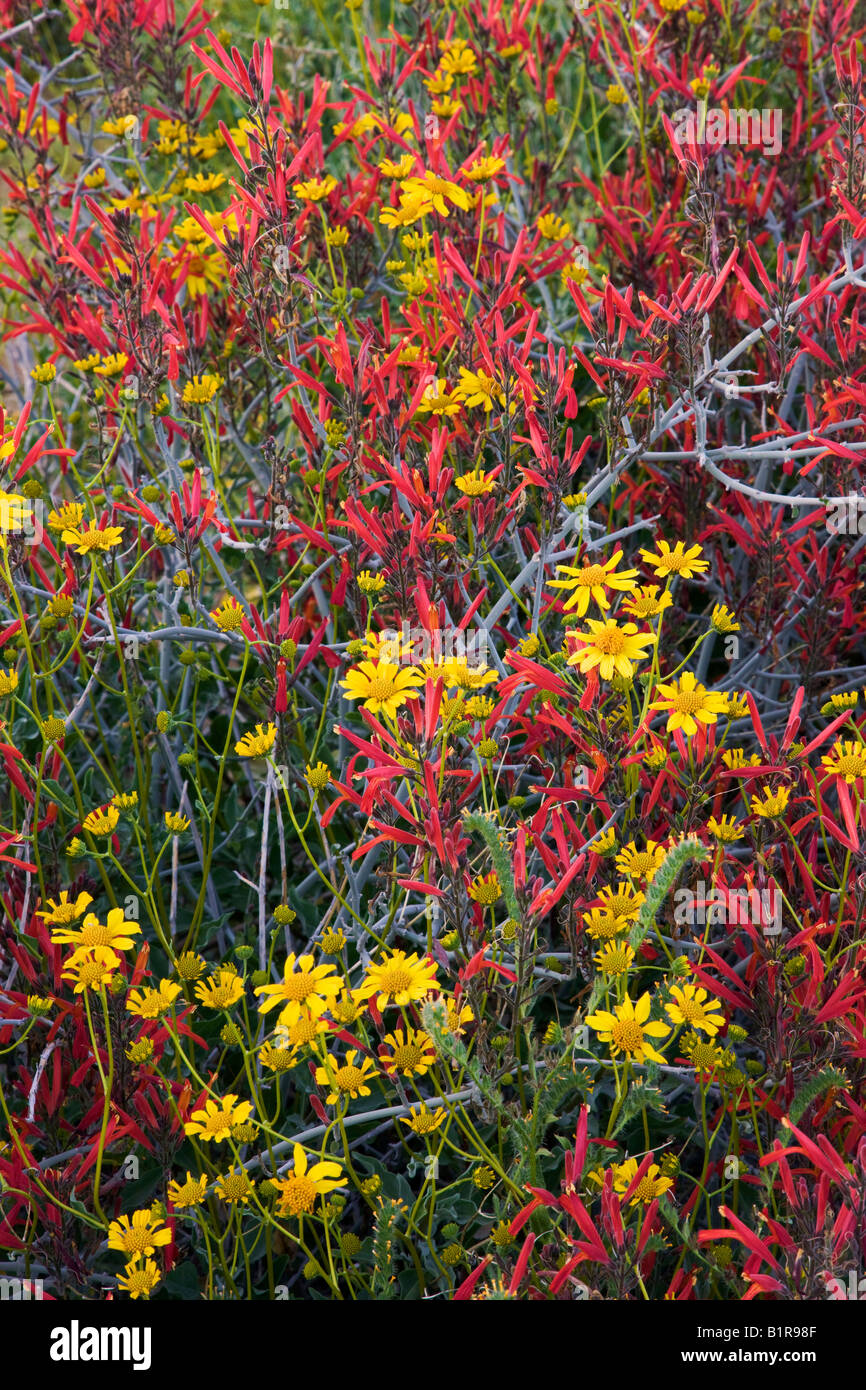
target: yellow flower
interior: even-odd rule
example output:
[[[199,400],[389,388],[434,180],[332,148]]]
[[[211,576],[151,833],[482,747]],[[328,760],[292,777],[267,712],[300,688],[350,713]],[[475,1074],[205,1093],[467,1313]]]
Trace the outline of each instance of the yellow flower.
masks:
[[[169,1183],[167,1189],[167,1198],[173,1208],[178,1210],[201,1204],[205,1199],[207,1191],[207,1180],[205,1176],[195,1177],[187,1170],[186,1179],[182,1184],[175,1180]]]
[[[415,162],[414,156],[405,153],[399,160],[383,159],[378,166],[379,171],[388,178],[397,179],[405,179],[410,173]]]
[[[483,156],[473,161],[471,165],[463,170],[466,177],[473,182],[484,182],[494,177],[505,168],[505,160],[492,156]]]
[[[121,352],[102,357],[100,365],[93,369],[96,375],[105,378],[118,375],[122,373],[129,360],[128,355]]]
[[[189,829],[190,823],[189,819],[178,813],[166,811],[164,814],[164,822],[166,830],[173,835],[179,835]]]
[[[88,988],[96,991],[111,983],[114,972],[120,965],[121,959],[114,951],[106,947],[97,946],[91,949],[77,950],[67,961],[61,974],[61,978],[74,982],[74,994],[81,994]]]
[[[635,617],[646,619],[659,615],[673,603],[672,595],[666,590],[657,598],[659,591],[659,585],[646,585],[638,588],[623,601],[622,606],[623,611]]]
[[[426,171],[421,177],[408,178],[400,187],[404,196],[411,200],[417,199],[431,207],[444,218],[449,214],[448,202],[465,211],[469,209],[469,200],[466,192],[456,183],[435,174],[431,171]]]
[[[550,587],[574,590],[563,606],[565,613],[576,609],[578,616],[585,617],[591,597],[605,611],[611,606],[605,590],[609,588],[614,591],[632,591],[635,587],[634,580],[637,576],[637,570],[625,570],[618,574],[614,573],[623,555],[623,551],[618,551],[603,564],[591,565],[585,562],[582,569],[566,565],[557,565],[557,574],[565,577],[548,581]]]
[[[851,786],[861,778],[866,777],[866,745],[856,743],[852,741],[836,740],[829,754],[822,757],[822,764],[825,772],[842,779]]]
[[[633,963],[635,955],[634,949],[627,943],[618,944],[608,939],[603,947],[593,958],[599,969],[608,976],[616,976],[627,973]]]
[[[169,1228],[162,1225],[160,1220],[155,1218],[150,1208],[136,1210],[131,1217],[122,1214],[119,1219],[110,1223],[108,1234],[108,1248],[128,1254],[152,1255],[157,1247],[171,1243],[172,1236]]]
[[[330,770],[325,763],[319,762],[315,766],[307,765],[305,772],[305,779],[310,787],[315,793],[319,793],[327,787],[331,780],[331,775]]]
[[[254,1182],[250,1179],[245,1170],[241,1169],[218,1177],[215,1186],[216,1195],[226,1203],[247,1205],[254,1190]]]
[[[671,1021],[677,1024],[686,1024],[693,1029],[699,1029],[711,1037],[715,1036],[725,1021],[719,1000],[709,996],[706,990],[690,984],[671,987],[672,1002],[665,1003],[665,1009]]]
[[[106,171],[103,167],[98,167],[85,176],[83,180],[85,186],[90,189],[95,189],[103,186],[106,182],[107,176]]]
[[[786,787],[781,787],[774,793],[768,788],[764,788],[762,793],[764,800],[759,796],[752,797],[750,804],[752,813],[760,818],[769,819],[777,819],[783,816],[788,805],[790,797],[790,792]]]
[[[243,997],[244,987],[242,979],[233,971],[217,970],[211,977],[195,985],[195,996],[205,1007],[223,1010],[231,1007]]]
[[[104,926],[95,914],[89,913],[85,918],[81,927],[77,929],[67,928],[52,932],[50,939],[53,944],[66,944],[89,949],[100,946],[122,951],[130,949],[134,946],[133,936],[141,934],[141,929],[137,922],[126,920],[122,909],[118,908],[108,911],[107,922]]]
[[[469,406],[482,406],[486,413],[490,413],[495,399],[504,407],[505,397],[498,382],[483,371],[471,372],[464,367],[459,367],[460,379],[454,393],[455,397],[461,399]]]
[[[164,978],[156,988],[147,986],[132,990],[127,998],[126,1009],[135,1016],[148,1020],[160,1018],[169,1012],[175,999],[181,994],[181,986]]]
[[[357,583],[360,590],[367,595],[379,593],[385,588],[386,580],[382,574],[374,574],[366,570],[362,570],[357,576]]]
[[[10,666],[5,672],[0,667],[0,696],[4,696],[12,693],[18,688],[19,682],[19,678],[17,672]]]
[[[652,882],[665,858],[665,849],[655,841],[648,838],[645,851],[639,851],[633,840],[620,851],[615,860],[617,868],[629,878],[644,878],[648,883]]]
[[[583,913],[584,928],[587,934],[597,940],[609,940],[624,932],[628,924],[628,919],[615,917],[611,912],[595,907]]]
[[[647,1039],[667,1037],[671,1029],[662,1022],[648,1022],[651,1004],[649,992],[634,1002],[627,996],[621,1004],[615,1006],[613,1013],[601,1009],[586,1019],[586,1024],[598,1032],[600,1041],[609,1043],[612,1057],[623,1053],[639,1062],[647,1058],[663,1064],[664,1058]]]
[[[357,1049],[348,1049],[344,1063],[340,1064],[335,1057],[328,1055],[323,1066],[316,1067],[315,1078],[317,1084],[328,1089],[327,1103],[332,1105],[347,1096],[353,1099],[371,1094],[370,1088],[366,1083],[372,1077],[378,1074],[374,1064],[369,1057],[364,1057],[360,1066],[355,1065],[355,1059],[358,1055]]]
[[[316,964],[313,955],[303,955],[297,958],[293,952],[286,960],[283,980],[279,983],[263,985],[256,988],[255,995],[263,997],[264,1002],[259,1005],[260,1012],[264,1014],[276,1007],[282,1005],[279,1021],[280,1025],[291,1026],[304,1014],[317,1017],[323,1013],[341,989],[341,981],[333,964]]]
[[[282,1074],[292,1069],[300,1059],[297,1051],[290,1048],[275,1047],[270,1043],[265,1043],[259,1050],[259,1055],[262,1065],[276,1074]]]
[[[221,632],[241,631],[246,615],[245,611],[240,603],[233,596],[229,596],[215,609],[210,612],[211,617]]]
[[[408,1117],[401,1117],[401,1122],[407,1125],[415,1134],[422,1135],[428,1134],[442,1124],[447,1115],[447,1109],[443,1104],[432,1111],[422,1102],[420,1105],[410,1107],[410,1113]]]
[[[83,555],[96,551],[104,552],[120,544],[122,540],[122,527],[110,527],[100,528],[92,525],[86,529],[70,528],[63,531],[61,535],[61,543],[74,547],[77,553]]]
[[[454,484],[465,496],[476,497],[492,492],[496,486],[496,480],[490,477],[484,470],[474,469],[454,478]]]
[[[458,398],[449,394],[446,379],[442,378],[430,382],[426,387],[418,406],[419,412],[438,415],[453,416],[460,412],[461,404]]]
[[[350,700],[363,700],[364,707],[374,713],[383,710],[386,715],[393,716],[406,701],[418,698],[417,686],[423,683],[423,678],[415,666],[401,667],[388,662],[375,663],[367,660],[347,673],[346,679],[340,682]]]
[[[620,626],[612,618],[602,622],[591,619],[586,619],[590,632],[572,633],[573,637],[584,645],[568,658],[568,665],[578,665],[584,675],[597,666],[602,680],[612,680],[615,673],[629,679],[635,675],[634,662],[644,660],[647,654],[644,649],[658,639],[655,633],[639,633],[635,624],[630,623]]]
[[[631,882],[618,884],[614,887],[604,886],[599,890],[598,896],[601,901],[602,910],[619,920],[627,921],[636,920],[645,899],[645,894],[635,889]]]
[[[382,962],[370,964],[367,974],[357,993],[361,1000],[376,995],[376,1005],[380,1013],[390,1002],[402,1007],[424,998],[429,991],[436,988],[436,966],[432,959],[419,957],[415,952],[408,956],[401,950],[396,950]]]
[[[720,820],[710,816],[707,822],[707,830],[718,842],[729,843],[743,838],[744,831],[740,823],[734,818],[723,814]]]
[[[70,900],[67,890],[62,890],[59,896],[59,901],[48,898],[47,903],[49,911],[37,911],[35,915],[42,917],[46,925],[67,925],[82,916],[88,905],[93,900],[90,894],[82,892],[77,895],[74,901]]]
[[[740,630],[740,625],[735,620],[735,615],[724,605],[715,604],[713,608],[711,618],[711,625],[714,630],[721,634],[736,632]]]
[[[294,195],[302,201],[319,202],[328,196],[337,186],[338,181],[335,177],[328,175],[321,179],[315,178],[293,185]]]
[[[492,871],[485,876],[481,876],[474,880],[468,891],[470,899],[484,906],[491,906],[497,902],[502,895],[502,890],[496,871]]]
[[[183,180],[184,190],[188,193],[208,193],[214,191],[226,182],[225,175],[216,172],[208,174],[198,173]]]
[[[384,1043],[387,1050],[380,1050],[379,1058],[388,1073],[397,1071],[406,1076],[422,1076],[435,1064],[436,1052],[432,1041],[428,1034],[422,1030],[415,1030],[407,1027],[405,1035],[402,1028],[396,1028],[394,1032],[385,1036]]]
[[[30,374],[33,380],[41,384],[47,384],[54,380],[56,376],[56,367],[51,363],[47,363],[38,365],[31,370]]]
[[[326,234],[326,240],[329,246],[342,247],[348,243],[349,237],[349,233],[348,228],[341,226],[327,229]]]
[[[109,805],[103,809],[90,812],[85,818],[82,824],[83,829],[96,837],[107,837],[113,833],[118,823],[119,813],[115,807]]]
[[[237,1095],[229,1094],[217,1102],[209,1098],[205,1101],[204,1107],[193,1111],[190,1119],[184,1126],[184,1130],[187,1135],[199,1136],[204,1141],[222,1142],[229,1137],[234,1126],[245,1123],[252,1111],[252,1104],[247,1101],[238,1101]]]
[[[642,547],[640,554],[643,560],[653,568],[657,577],[665,577],[676,573],[687,579],[709,568],[709,562],[700,558],[703,548],[697,544],[686,550],[682,541],[677,541],[672,551],[667,541],[660,540],[658,555]]]
[[[182,404],[207,404],[212,400],[223,383],[223,379],[218,374],[208,373],[201,376],[195,375],[185,384],[182,396]]]
[[[537,225],[538,232],[544,239],[558,242],[567,238],[571,233],[571,227],[567,220],[562,219],[553,213],[549,213],[539,218]]]
[[[247,731],[235,745],[235,751],[239,756],[255,758],[264,756],[273,746],[276,739],[277,730],[273,723],[269,723],[266,728],[261,724],[256,724],[254,732]]]
[[[340,1163],[328,1160],[318,1162],[308,1169],[308,1158],[301,1145],[296,1143],[293,1149],[293,1170],[286,1178],[272,1180],[280,1191],[279,1214],[296,1216],[312,1213],[317,1196],[324,1196],[346,1185]]]
[[[692,736],[697,730],[697,722],[704,724],[715,724],[720,713],[724,713],[727,701],[724,695],[707,691],[691,672],[685,672],[680,679],[669,684],[659,683],[656,691],[662,698],[650,703],[650,709],[668,711],[669,715],[666,726],[667,731],[682,729],[687,736]]]
[[[627,99],[626,93],[623,87],[618,84],[610,84],[607,88],[605,93],[607,101],[612,105],[620,105],[625,103]]]
[[[58,509],[49,511],[47,521],[48,528],[55,532],[61,532],[70,529],[78,529],[84,515],[84,508],[82,504],[73,502],[67,502]]]
[[[631,1207],[640,1203],[648,1204],[665,1192],[673,1185],[673,1180],[662,1175],[659,1164],[651,1163],[630,1198]],[[614,1190],[621,1194],[627,1191],[638,1171],[639,1165],[637,1158],[630,1158],[614,1166]]]
[[[149,1300],[150,1294],[160,1281],[162,1276],[154,1260],[137,1254],[126,1265],[123,1273],[116,1276],[118,1288],[128,1294],[134,1300],[140,1297]]]
[[[724,714],[731,719],[741,718],[749,713],[749,708],[748,701],[745,695],[735,691],[724,692],[725,702]]]

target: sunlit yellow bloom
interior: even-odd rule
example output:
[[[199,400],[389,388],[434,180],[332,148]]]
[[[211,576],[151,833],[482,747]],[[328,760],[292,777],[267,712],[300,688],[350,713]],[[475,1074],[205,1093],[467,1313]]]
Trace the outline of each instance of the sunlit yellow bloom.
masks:
[[[354,1063],[358,1053],[357,1049],[349,1049],[343,1063],[331,1055],[327,1056],[323,1065],[316,1068],[315,1077],[316,1083],[329,1091],[326,1098],[328,1105],[336,1104],[345,1097],[355,1099],[359,1096],[366,1096],[372,1094],[366,1082],[379,1073],[370,1057],[364,1057],[359,1066]]]
[[[214,172],[209,174],[197,173],[183,180],[184,189],[188,193],[208,193],[214,191],[226,182],[226,176],[220,173]]]
[[[609,939],[602,948],[593,958],[600,971],[609,977],[627,973],[633,963],[635,955],[634,949],[627,943],[617,943]]]
[[[502,889],[495,870],[474,880],[470,886],[468,892],[471,899],[483,905],[490,906],[496,903],[502,895]]]
[[[401,186],[404,196],[423,200],[442,216],[446,218],[449,214],[448,203],[462,210],[468,210],[469,203],[466,191],[453,181],[439,176],[430,171],[426,171],[423,176],[406,179]]]
[[[424,1103],[411,1107],[409,1117],[404,1116],[400,1117],[402,1123],[406,1124],[415,1134],[421,1135],[428,1134],[442,1124],[448,1115],[447,1107],[443,1105],[439,1106],[434,1110],[430,1110]]]
[[[640,552],[641,557],[648,565],[652,566],[657,577],[666,577],[672,574],[677,574],[686,579],[709,568],[709,562],[700,558],[703,548],[697,544],[686,550],[682,541],[677,541],[673,551],[666,540],[660,540],[658,554],[642,548]]]
[[[446,379],[440,379],[429,382],[426,387],[418,406],[419,412],[439,415],[452,416],[458,414],[461,409],[461,402],[456,396],[449,394]]]
[[[210,611],[210,615],[219,630],[225,632],[241,631],[247,616],[242,605],[232,596],[227,596],[217,608]]]
[[[603,622],[587,618],[586,622],[591,631],[571,633],[572,638],[582,644],[568,659],[568,665],[577,665],[584,675],[597,666],[602,680],[612,680],[615,674],[631,679],[635,673],[635,663],[644,660],[647,654],[644,649],[658,639],[655,633],[639,633],[635,624],[630,623],[620,626],[612,618]]]
[[[783,816],[790,800],[790,792],[786,787],[781,787],[774,793],[768,788],[763,788],[762,796],[752,796],[750,804],[752,813],[760,818],[769,819],[776,819]]]
[[[662,591],[659,597],[659,585],[646,585],[636,589],[622,602],[622,610],[632,616],[642,619],[647,619],[658,615],[671,606],[673,600],[669,590]]]
[[[459,382],[454,391],[454,396],[466,402],[467,406],[482,406],[486,413],[490,412],[495,401],[505,406],[505,397],[499,384],[494,377],[489,376],[482,370],[471,372],[464,367],[459,367]]]
[[[363,707],[374,713],[382,710],[392,717],[406,701],[419,698],[417,687],[423,683],[423,678],[415,666],[402,667],[389,662],[373,662],[365,659],[358,667],[348,671],[345,679],[340,683],[350,700],[363,700]]]
[[[184,1126],[184,1130],[187,1135],[198,1136],[205,1141],[222,1142],[231,1136],[232,1127],[245,1123],[254,1109],[249,1101],[239,1101],[236,1094],[228,1094],[218,1102],[210,1098],[206,1099],[204,1107],[193,1111],[189,1120]]]
[[[229,1009],[244,996],[244,986],[241,977],[233,971],[218,970],[207,979],[198,982],[195,987],[195,996],[205,1007],[222,1010]]]
[[[254,732],[247,731],[235,745],[235,751],[238,755],[251,758],[264,756],[274,745],[277,732],[276,727],[273,723],[269,723],[266,728],[261,724],[256,724]]]
[[[293,1170],[283,1179],[271,1179],[280,1191],[278,1211],[280,1215],[302,1215],[312,1213],[317,1197],[326,1195],[346,1185],[341,1164],[331,1160],[319,1161],[308,1168],[308,1158],[301,1145],[296,1143],[293,1149]]]
[[[627,995],[622,1003],[615,1006],[613,1013],[603,1010],[597,1011],[586,1019],[586,1024],[598,1032],[600,1041],[608,1043],[613,1057],[623,1053],[639,1062],[647,1058],[660,1063],[664,1063],[664,1058],[647,1039],[666,1037],[672,1030],[661,1021],[648,1022],[651,1004],[648,991],[634,1003]]]
[[[113,833],[118,823],[119,814],[116,808],[110,805],[103,809],[90,812],[85,818],[82,824],[83,829],[96,837],[107,837]]]
[[[85,892],[78,893],[74,900],[70,900],[68,890],[62,890],[57,901],[53,899],[47,899],[48,911],[37,911],[35,915],[42,917],[46,925],[67,925],[76,920],[83,915],[87,907],[93,900],[91,895]]]
[[[258,1009],[264,1014],[281,1005],[279,1023],[289,1028],[303,1014],[320,1016],[343,987],[332,963],[317,964],[314,957],[308,954],[297,957],[292,953],[286,959],[283,981],[256,987],[255,994],[264,999]]]
[[[740,823],[734,818],[723,814],[720,819],[711,816],[707,822],[707,830],[718,842],[729,843],[743,838],[744,830]]]
[[[112,950],[106,947],[97,946],[91,949],[77,950],[66,963],[61,973],[61,978],[74,982],[74,993],[78,994],[89,988],[95,991],[111,982],[115,970],[120,966],[121,958]]]
[[[338,179],[329,175],[321,179],[315,178],[293,185],[294,195],[302,201],[317,202],[327,197],[337,186]]]
[[[690,984],[671,987],[672,1002],[665,1003],[665,1010],[673,1023],[686,1024],[693,1029],[698,1029],[713,1038],[725,1021],[720,1002],[707,994],[706,990]]]
[[[84,508],[82,504],[74,502],[67,502],[57,509],[49,511],[47,519],[48,528],[55,532],[60,532],[79,529],[84,516]]]
[[[376,1006],[380,1012],[389,1004],[404,1006],[424,998],[430,990],[436,989],[436,965],[429,957],[419,957],[415,952],[408,956],[403,950],[396,950],[380,963],[371,963],[364,980],[357,993],[359,998],[366,999],[376,995]]]
[[[61,543],[74,547],[77,553],[83,555],[96,551],[104,552],[120,544],[122,540],[122,527],[109,527],[101,528],[92,526],[83,530],[72,528],[63,531],[61,535]]]
[[[665,849],[655,841],[648,838],[645,851],[637,850],[636,842],[632,841],[620,851],[615,860],[618,870],[630,878],[645,879],[648,883],[652,881],[665,859]]]
[[[505,168],[505,160],[492,156],[484,156],[477,159],[467,168],[463,170],[466,177],[474,182],[484,182],[494,177]]]
[[[567,221],[552,213],[549,213],[539,218],[537,225],[539,234],[545,239],[557,242],[564,240],[571,234],[571,226]]]
[[[108,1233],[108,1248],[128,1254],[152,1255],[157,1247],[171,1243],[172,1237],[170,1229],[154,1217],[150,1208],[136,1210],[131,1217],[122,1214],[118,1219],[110,1223]]]
[[[182,1183],[175,1181],[170,1182],[167,1187],[167,1198],[173,1208],[179,1210],[201,1204],[205,1199],[207,1192],[207,1180],[205,1176],[195,1177],[187,1170],[186,1180]]]
[[[201,376],[195,375],[189,381],[185,383],[182,395],[182,404],[206,404],[210,402],[223,384],[223,380],[219,375],[212,373],[206,373]]]
[[[607,596],[606,589],[622,592],[634,590],[638,571],[629,569],[615,574],[618,565],[623,556],[623,551],[618,551],[602,564],[585,564],[580,568],[564,565],[557,566],[557,575],[563,577],[548,581],[550,587],[573,591],[563,606],[565,612],[575,610],[581,618],[586,614],[591,597],[604,610],[610,609],[610,601]]]
[[[379,1059],[387,1072],[392,1073],[396,1071],[406,1076],[423,1076],[436,1062],[436,1053],[432,1040],[427,1033],[422,1030],[396,1028],[394,1033],[386,1035],[384,1039],[384,1049],[380,1049]]]
[[[480,469],[475,469],[454,478],[454,484],[465,496],[474,497],[490,493],[496,488],[496,480]]]
[[[716,604],[713,608],[711,618],[711,625],[714,630],[721,634],[736,632],[740,630],[740,624],[735,621],[735,617],[726,606]]]
[[[18,689],[19,683],[19,678],[17,673],[11,666],[5,671],[0,667],[0,696],[4,696],[13,693]]]
[[[218,1176],[215,1187],[216,1195],[223,1201],[229,1204],[237,1204],[246,1205],[254,1191],[254,1183],[244,1169]]]
[[[121,352],[102,357],[100,365],[93,369],[96,375],[105,378],[122,374],[129,360],[128,355]]]
[[[673,1179],[662,1175],[659,1164],[651,1163],[629,1199],[629,1205],[648,1204],[672,1187]],[[621,1195],[628,1190],[638,1171],[639,1163],[636,1158],[630,1158],[614,1166],[614,1190]]]
[[[141,928],[137,922],[125,919],[123,910],[118,908],[108,911],[106,924],[102,924],[94,913],[87,914],[80,928],[75,929],[68,926],[52,932],[50,938],[53,944],[68,944],[79,948],[108,947],[119,952],[131,949],[135,944],[132,938],[141,934]]]
[[[116,1275],[118,1289],[129,1294],[132,1300],[139,1298],[149,1299],[151,1293],[161,1280],[162,1276],[155,1261],[150,1258],[137,1254],[126,1264],[123,1274]]]
[[[716,722],[719,714],[725,712],[726,698],[723,694],[708,691],[692,672],[685,672],[680,679],[669,684],[659,683],[655,692],[662,697],[650,703],[650,709],[668,711],[667,731],[682,729],[687,736],[692,736],[697,730],[698,722],[709,725]]]
[[[825,772],[844,780],[849,786],[866,776],[866,745],[850,741],[836,740],[829,754],[822,757],[822,765]]]
[[[166,979],[162,979],[157,987],[146,987],[132,990],[127,998],[126,1007],[131,1014],[146,1020],[159,1019],[169,1012],[175,1000],[181,993],[181,986]]]

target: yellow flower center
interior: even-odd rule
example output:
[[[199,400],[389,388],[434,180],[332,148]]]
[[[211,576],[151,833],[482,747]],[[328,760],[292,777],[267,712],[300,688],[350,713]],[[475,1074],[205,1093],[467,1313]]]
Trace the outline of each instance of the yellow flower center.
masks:
[[[648,1176],[644,1176],[639,1183],[632,1196],[637,1200],[646,1203],[652,1201],[656,1195],[655,1190],[655,1184],[654,1180]]]
[[[296,1046],[308,1044],[314,1040],[317,1035],[318,1027],[317,1021],[312,1018],[300,1018],[290,1031],[291,1042]]]
[[[345,1064],[337,1070],[334,1076],[334,1084],[339,1091],[350,1092],[357,1090],[363,1083],[364,1078],[362,1070],[350,1064]]]
[[[693,1065],[698,1069],[708,1069],[714,1066],[717,1060],[715,1047],[711,1044],[704,1043],[700,1043],[693,1046],[690,1056]]]
[[[282,991],[287,1000],[297,1002],[307,999],[309,995],[315,993],[315,980],[308,974],[299,972],[290,975],[288,979],[283,982]]]
[[[640,1049],[644,1041],[642,1028],[635,1020],[617,1020],[611,1031],[612,1041],[620,1050],[627,1052],[634,1052]]]
[[[854,754],[850,755],[839,756],[836,761],[836,768],[839,774],[846,776],[861,777],[866,773],[866,759],[865,757]]]
[[[414,1044],[408,1044],[394,1049],[393,1054],[393,1065],[400,1070],[407,1070],[416,1066],[422,1061],[423,1054],[421,1048]]]
[[[147,1294],[154,1284],[152,1273],[143,1269],[130,1272],[127,1277],[127,1287],[131,1296]]]
[[[604,954],[603,961],[603,967],[606,972],[612,974],[616,974],[621,973],[627,969],[629,964],[627,953],[621,949],[615,949]]]
[[[581,573],[578,579],[578,584],[585,587],[598,586],[604,586],[607,580],[607,573],[602,565],[595,565],[586,567]]]
[[[626,634],[616,627],[612,626],[603,629],[597,633],[593,639],[593,644],[599,652],[609,655],[619,655],[623,650],[626,643]]]
[[[246,1176],[241,1174],[232,1174],[223,1178],[220,1183],[221,1194],[224,1200],[231,1201],[236,1201],[248,1194],[251,1188],[251,1184]]]
[[[100,530],[96,528],[89,528],[82,532],[82,543],[89,547],[97,546],[100,544],[101,534]]]
[[[407,967],[396,964],[387,967],[381,974],[379,980],[379,992],[396,995],[404,992],[410,988],[412,983],[412,977],[411,972]]]
[[[208,1114],[203,1122],[203,1126],[206,1133],[213,1135],[230,1128],[231,1121],[226,1112],[219,1109],[216,1113]]]
[[[661,563],[665,570],[679,573],[683,568],[686,563],[685,556],[672,552],[662,557]]]
[[[133,1227],[123,1233],[123,1248],[125,1252],[130,1253],[143,1252],[152,1242],[153,1233],[149,1225],[145,1227]]]
[[[103,977],[103,966],[97,961],[85,961],[78,968],[79,979],[81,983],[87,986],[96,985],[100,983]]]
[[[308,1178],[292,1174],[286,1181],[282,1190],[283,1201],[291,1213],[295,1215],[312,1211],[315,1204],[316,1190],[314,1183]]]
[[[688,1022],[699,1021],[705,1019],[705,1010],[703,1006],[695,1001],[690,999],[684,999],[679,1006],[683,1019]]]
[[[703,704],[704,690],[700,688],[693,690],[681,690],[673,696],[671,701],[673,709],[681,713],[691,714],[700,710]]]
[[[612,914],[614,918],[625,916],[634,911],[635,905],[634,900],[626,897],[618,896],[613,896],[605,901],[605,907]]]
[[[370,679],[369,694],[369,698],[384,702],[394,694],[394,680],[390,677],[380,676],[376,676]]]
[[[85,925],[81,930],[81,944],[89,946],[111,946],[112,934],[106,926],[96,921]]]

